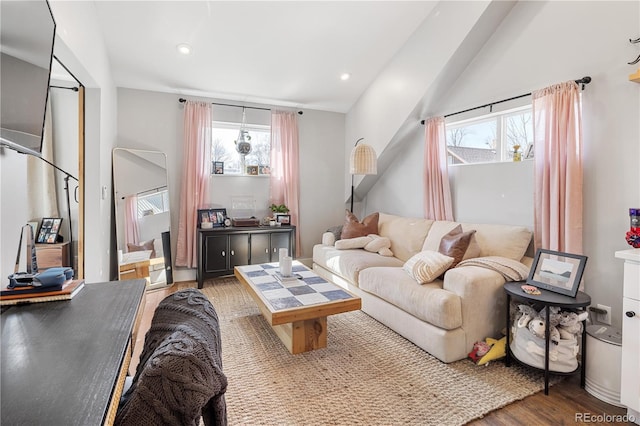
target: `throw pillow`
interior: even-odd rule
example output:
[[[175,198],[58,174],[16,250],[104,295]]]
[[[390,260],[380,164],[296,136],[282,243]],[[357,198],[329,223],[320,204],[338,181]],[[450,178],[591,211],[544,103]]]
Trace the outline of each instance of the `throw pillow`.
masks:
[[[360,248],[364,248],[366,244],[372,241],[367,235],[362,237],[358,237],[345,239],[341,239],[335,242],[335,248],[339,250],[356,249]]]
[[[381,255],[389,257],[393,256],[393,252],[390,249],[390,241],[388,238],[379,236],[374,234],[363,237],[358,237],[347,239],[341,239],[335,242],[335,248],[339,250],[356,249],[362,248],[367,251],[372,252],[376,252]]]
[[[142,251],[151,250],[150,258],[154,258],[155,256],[154,239],[148,241],[140,243],[139,245],[134,244],[130,243],[127,243],[127,248],[128,252]]]
[[[414,279],[420,284],[425,284],[433,281],[445,272],[450,266],[454,260],[453,258],[434,251],[426,250],[413,255],[403,266],[403,269]]]
[[[378,227],[379,213],[377,212],[366,217],[360,222],[353,213],[347,210],[344,224],[342,230],[341,239],[346,239],[365,236],[372,234],[378,234]]]
[[[367,237],[372,240],[364,246],[364,250],[371,252],[376,252],[381,255],[389,257],[394,255],[390,248],[391,243],[389,238],[385,237],[381,237],[378,235],[372,234]]]
[[[463,226],[459,225],[441,238],[438,251],[445,255],[453,258],[454,260],[450,267],[451,268],[455,267],[460,261],[462,261],[469,246],[475,230],[465,232],[461,231]]]

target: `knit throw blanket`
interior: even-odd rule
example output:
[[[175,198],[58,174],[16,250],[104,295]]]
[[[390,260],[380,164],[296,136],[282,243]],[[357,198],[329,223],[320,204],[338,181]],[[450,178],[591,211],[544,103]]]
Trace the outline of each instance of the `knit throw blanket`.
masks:
[[[122,396],[115,421],[115,425],[199,425],[201,416],[205,425],[227,425],[226,406],[224,396],[227,386],[227,379],[222,370],[221,343],[218,317],[214,308],[207,298],[197,289],[190,288],[176,292],[162,300],[154,313],[151,326],[145,337],[145,343],[131,388]]]
[[[501,274],[506,281],[525,281],[529,275],[530,268],[518,261],[498,256],[488,256],[486,257],[472,258],[460,262],[456,267],[473,266],[481,267],[493,270]]]

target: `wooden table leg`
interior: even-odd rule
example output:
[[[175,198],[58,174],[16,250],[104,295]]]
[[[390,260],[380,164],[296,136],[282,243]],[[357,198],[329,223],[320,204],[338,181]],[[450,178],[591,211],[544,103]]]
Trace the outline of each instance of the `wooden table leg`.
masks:
[[[320,318],[298,321],[291,323],[273,326],[272,327],[278,336],[286,346],[290,353],[297,354],[317,349],[324,348],[327,346],[327,317],[320,317]]]

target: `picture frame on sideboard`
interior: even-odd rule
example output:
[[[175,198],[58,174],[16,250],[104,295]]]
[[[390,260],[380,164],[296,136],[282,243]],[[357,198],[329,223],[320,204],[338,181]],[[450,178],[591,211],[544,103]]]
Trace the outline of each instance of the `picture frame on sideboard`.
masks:
[[[282,226],[290,226],[291,222],[291,216],[288,214],[276,214],[276,222],[280,224]]]

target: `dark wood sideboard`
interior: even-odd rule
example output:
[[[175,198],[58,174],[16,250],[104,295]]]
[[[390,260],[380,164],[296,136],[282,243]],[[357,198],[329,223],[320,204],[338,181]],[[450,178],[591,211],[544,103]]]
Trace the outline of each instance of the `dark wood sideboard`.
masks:
[[[295,257],[296,247],[296,226],[282,226],[278,227],[264,226],[257,227],[233,227],[206,229],[197,229],[197,277],[198,289],[202,288],[205,279],[227,275],[233,275],[235,266],[275,262],[279,260],[279,248],[288,248],[290,256]]]
[[[136,280],[87,284],[72,300],[18,305],[2,310],[1,319],[2,334],[0,423],[8,425],[100,425],[113,423],[127,372],[144,303],[145,280]]]

